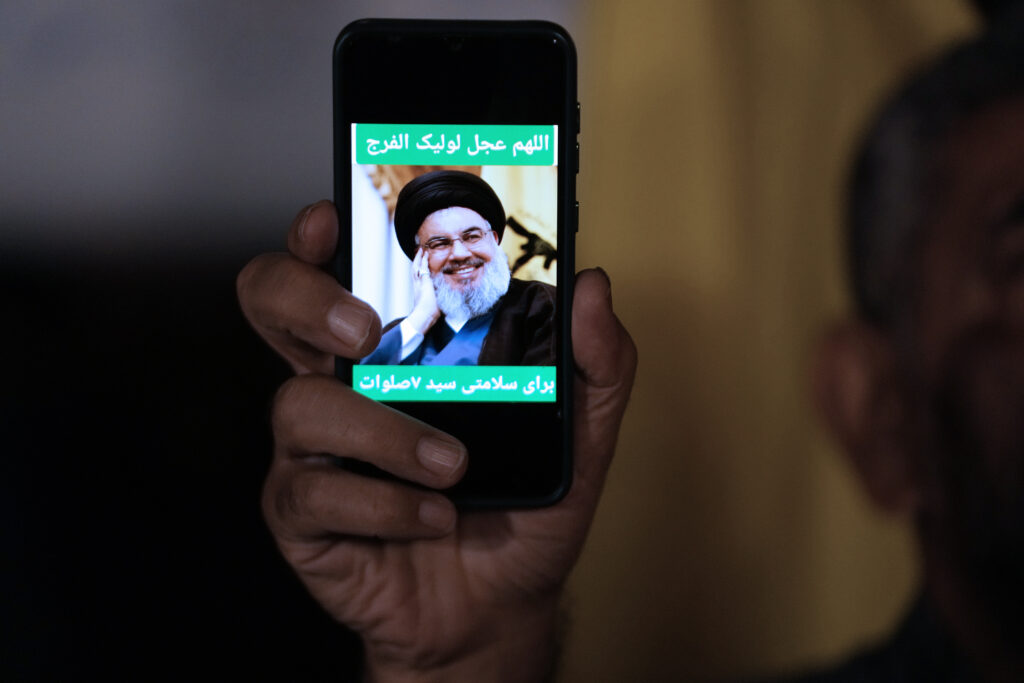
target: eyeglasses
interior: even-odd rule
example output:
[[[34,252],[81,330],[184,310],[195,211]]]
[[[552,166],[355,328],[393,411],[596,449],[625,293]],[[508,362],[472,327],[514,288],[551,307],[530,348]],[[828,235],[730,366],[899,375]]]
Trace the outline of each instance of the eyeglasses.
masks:
[[[454,245],[455,241],[461,241],[466,248],[472,250],[486,235],[491,230],[486,230],[479,228],[470,228],[462,233],[460,237],[452,238],[439,236],[427,240],[424,247],[429,253],[439,255],[448,252]]]

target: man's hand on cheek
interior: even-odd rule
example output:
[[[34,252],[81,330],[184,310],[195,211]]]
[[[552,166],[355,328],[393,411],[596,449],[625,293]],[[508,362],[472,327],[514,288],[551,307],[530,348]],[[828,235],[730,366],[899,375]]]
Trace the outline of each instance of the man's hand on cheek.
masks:
[[[414,307],[407,319],[411,327],[421,335],[425,335],[441,316],[429,268],[429,255],[425,249],[419,248],[412,264],[412,272]]]

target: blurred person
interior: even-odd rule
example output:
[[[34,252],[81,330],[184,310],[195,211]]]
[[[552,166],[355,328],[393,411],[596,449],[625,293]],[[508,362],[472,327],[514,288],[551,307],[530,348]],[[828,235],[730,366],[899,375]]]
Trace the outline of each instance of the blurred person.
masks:
[[[849,258],[856,312],[826,333],[816,354],[815,393],[824,418],[845,450],[869,495],[881,508],[913,519],[923,571],[920,599],[891,638],[828,670],[801,677],[810,681],[1024,681],[1024,357],[1024,40],[1024,22],[1019,12],[928,65],[885,105],[866,138],[854,168],[848,201]],[[386,680],[538,680],[553,670],[558,596],[589,526],[632,382],[636,351],[611,309],[608,279],[599,271],[585,271],[577,279],[572,335],[578,368],[576,415],[576,479],[567,499],[547,510],[457,514],[446,499],[434,492],[458,480],[470,455],[452,439],[353,393],[332,377],[305,374],[286,383],[274,403],[275,459],[264,489],[264,513],[283,553],[327,612],[362,635],[369,677]],[[302,373],[331,373],[331,354],[361,357],[376,345],[380,321],[319,269],[335,248],[337,225],[330,205],[320,204],[288,232],[290,254],[259,256],[239,276],[241,306],[258,331]],[[365,459],[426,489],[358,478],[327,465],[321,453]],[[345,328],[331,328],[329,311],[349,321]]]
[[[1024,39],[1023,13],[1011,11],[977,39],[949,51],[910,80],[883,109],[867,136],[851,177],[848,220],[850,269],[858,316],[830,330],[819,349],[816,391],[825,420],[844,448],[870,497],[883,509],[912,518],[924,577],[921,596],[892,640],[853,659],[834,680],[1024,680],[1024,406]]]

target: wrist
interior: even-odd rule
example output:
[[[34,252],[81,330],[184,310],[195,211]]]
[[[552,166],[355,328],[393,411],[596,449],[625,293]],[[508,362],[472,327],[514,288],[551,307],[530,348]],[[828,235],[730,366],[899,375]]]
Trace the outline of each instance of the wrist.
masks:
[[[468,642],[454,653],[426,652],[414,657],[389,652],[392,648],[380,648],[366,643],[365,680],[369,683],[427,683],[447,681],[474,681],[502,683],[538,683],[552,679],[559,647],[559,621],[558,596],[529,605],[496,612],[485,626],[473,629]]]
[[[440,312],[436,310],[429,312],[425,312],[420,310],[414,309],[406,319],[414,330],[420,334],[425,336],[426,334],[436,322],[440,316]]]

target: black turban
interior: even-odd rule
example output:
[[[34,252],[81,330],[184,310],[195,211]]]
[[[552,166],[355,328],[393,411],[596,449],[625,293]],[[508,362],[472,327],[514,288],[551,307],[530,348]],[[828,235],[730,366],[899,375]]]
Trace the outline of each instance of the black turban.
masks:
[[[437,210],[453,207],[462,207],[470,209],[481,215],[495,232],[500,242],[504,230],[506,218],[501,202],[492,188],[478,176],[467,172],[451,170],[438,170],[418,176],[405,185],[398,195],[394,218],[396,237],[405,254],[412,260],[417,250],[416,235],[426,217]]]

